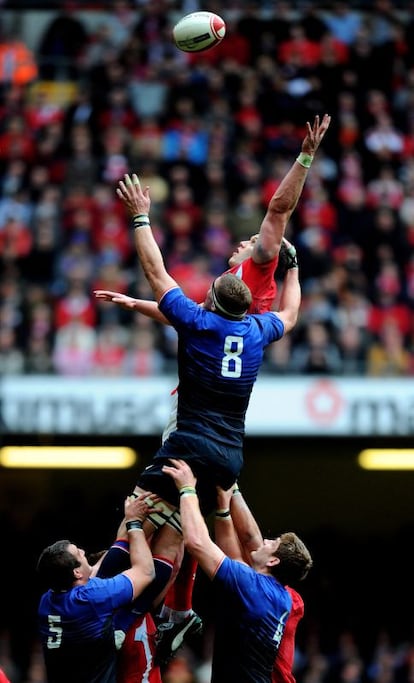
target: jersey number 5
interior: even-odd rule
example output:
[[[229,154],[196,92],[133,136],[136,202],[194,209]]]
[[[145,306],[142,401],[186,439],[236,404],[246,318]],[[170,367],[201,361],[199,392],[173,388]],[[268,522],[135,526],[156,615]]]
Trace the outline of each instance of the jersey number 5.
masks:
[[[242,361],[240,357],[243,350],[243,338],[235,336],[229,335],[225,337],[223,352],[224,350],[224,355],[221,366],[221,373],[223,377],[236,378],[240,377],[242,372]]]
[[[62,636],[63,630],[60,625],[61,621],[61,616],[48,615],[49,635],[47,642],[47,649],[56,649],[60,647],[62,640]]]

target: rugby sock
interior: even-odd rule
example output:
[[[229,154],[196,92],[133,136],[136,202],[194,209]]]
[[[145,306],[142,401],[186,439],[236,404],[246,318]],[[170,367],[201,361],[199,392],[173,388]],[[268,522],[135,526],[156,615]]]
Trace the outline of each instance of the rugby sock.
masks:
[[[162,619],[176,623],[180,622],[193,612],[192,605],[192,600],[194,585],[198,563],[186,550],[183,559],[175,581],[168,589],[160,615]]]

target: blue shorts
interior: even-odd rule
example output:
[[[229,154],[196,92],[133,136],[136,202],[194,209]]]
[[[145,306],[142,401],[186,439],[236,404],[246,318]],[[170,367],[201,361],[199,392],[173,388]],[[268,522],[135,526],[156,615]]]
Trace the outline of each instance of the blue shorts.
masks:
[[[165,500],[175,506],[179,507],[179,496],[174,480],[168,475],[161,471],[164,464],[171,465],[169,458],[182,459],[188,463],[197,479],[197,489],[201,510],[204,516],[209,514],[216,508],[216,486],[220,486],[225,490],[231,487],[239,476],[243,463],[242,447],[230,447],[208,439],[200,435],[173,431],[155,455],[151,464],[141,474],[137,483],[139,487],[157,494]]]

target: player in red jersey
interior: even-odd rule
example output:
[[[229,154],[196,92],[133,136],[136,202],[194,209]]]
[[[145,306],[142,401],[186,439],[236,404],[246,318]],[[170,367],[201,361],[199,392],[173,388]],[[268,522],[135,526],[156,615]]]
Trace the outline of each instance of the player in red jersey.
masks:
[[[145,614],[140,615],[128,630],[125,640],[118,656],[117,677],[117,683],[135,683],[138,681],[144,681],[147,683],[162,683],[160,667],[154,665],[154,658],[156,647],[156,626],[152,616],[149,612]]]
[[[304,617],[304,603],[302,597],[297,591],[287,585],[286,587],[292,598],[292,607],[286,623],[285,628],[278,652],[272,675],[272,683],[295,683],[295,678],[293,674],[293,669],[295,650],[295,639],[296,631],[299,621]]]
[[[244,561],[250,564],[251,552],[263,544],[263,537],[254,517],[237,485],[230,491],[225,492],[219,490],[215,520],[215,534],[216,542],[229,557],[237,558],[242,557]],[[295,678],[293,674],[293,669],[295,649],[295,637],[298,624],[304,614],[304,603],[300,594],[290,586],[286,586],[292,600],[292,606],[286,622],[283,634],[276,657],[272,674],[272,683],[295,683]]]

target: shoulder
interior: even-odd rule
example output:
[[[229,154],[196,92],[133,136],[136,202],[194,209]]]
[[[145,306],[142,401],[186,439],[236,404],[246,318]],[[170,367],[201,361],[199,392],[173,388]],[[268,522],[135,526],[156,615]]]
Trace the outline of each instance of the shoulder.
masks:
[[[279,339],[284,333],[285,326],[283,321],[279,315],[276,312],[269,311],[259,314],[254,314],[250,316],[256,323],[260,328],[269,328],[273,330],[276,335],[275,339]]]
[[[162,296],[158,304],[160,308],[167,305],[171,302],[181,298],[185,298],[183,292],[181,288],[177,286],[178,287],[173,287],[165,291]]]
[[[202,317],[203,313],[206,313],[203,308],[185,295],[180,287],[173,287],[165,292],[161,298],[158,305],[159,309],[170,321],[173,325],[183,323],[189,324],[194,318]]]
[[[234,560],[225,555],[215,574],[215,576],[221,581],[227,582],[238,576],[238,580],[244,577],[248,580],[252,578],[252,576],[258,573],[248,565],[238,560]]]
[[[80,599],[84,599],[100,601],[107,596],[116,595],[120,592],[131,589],[132,585],[130,579],[126,575],[121,573],[109,578],[105,578],[95,577],[90,579],[86,584],[74,588],[75,595]]]

